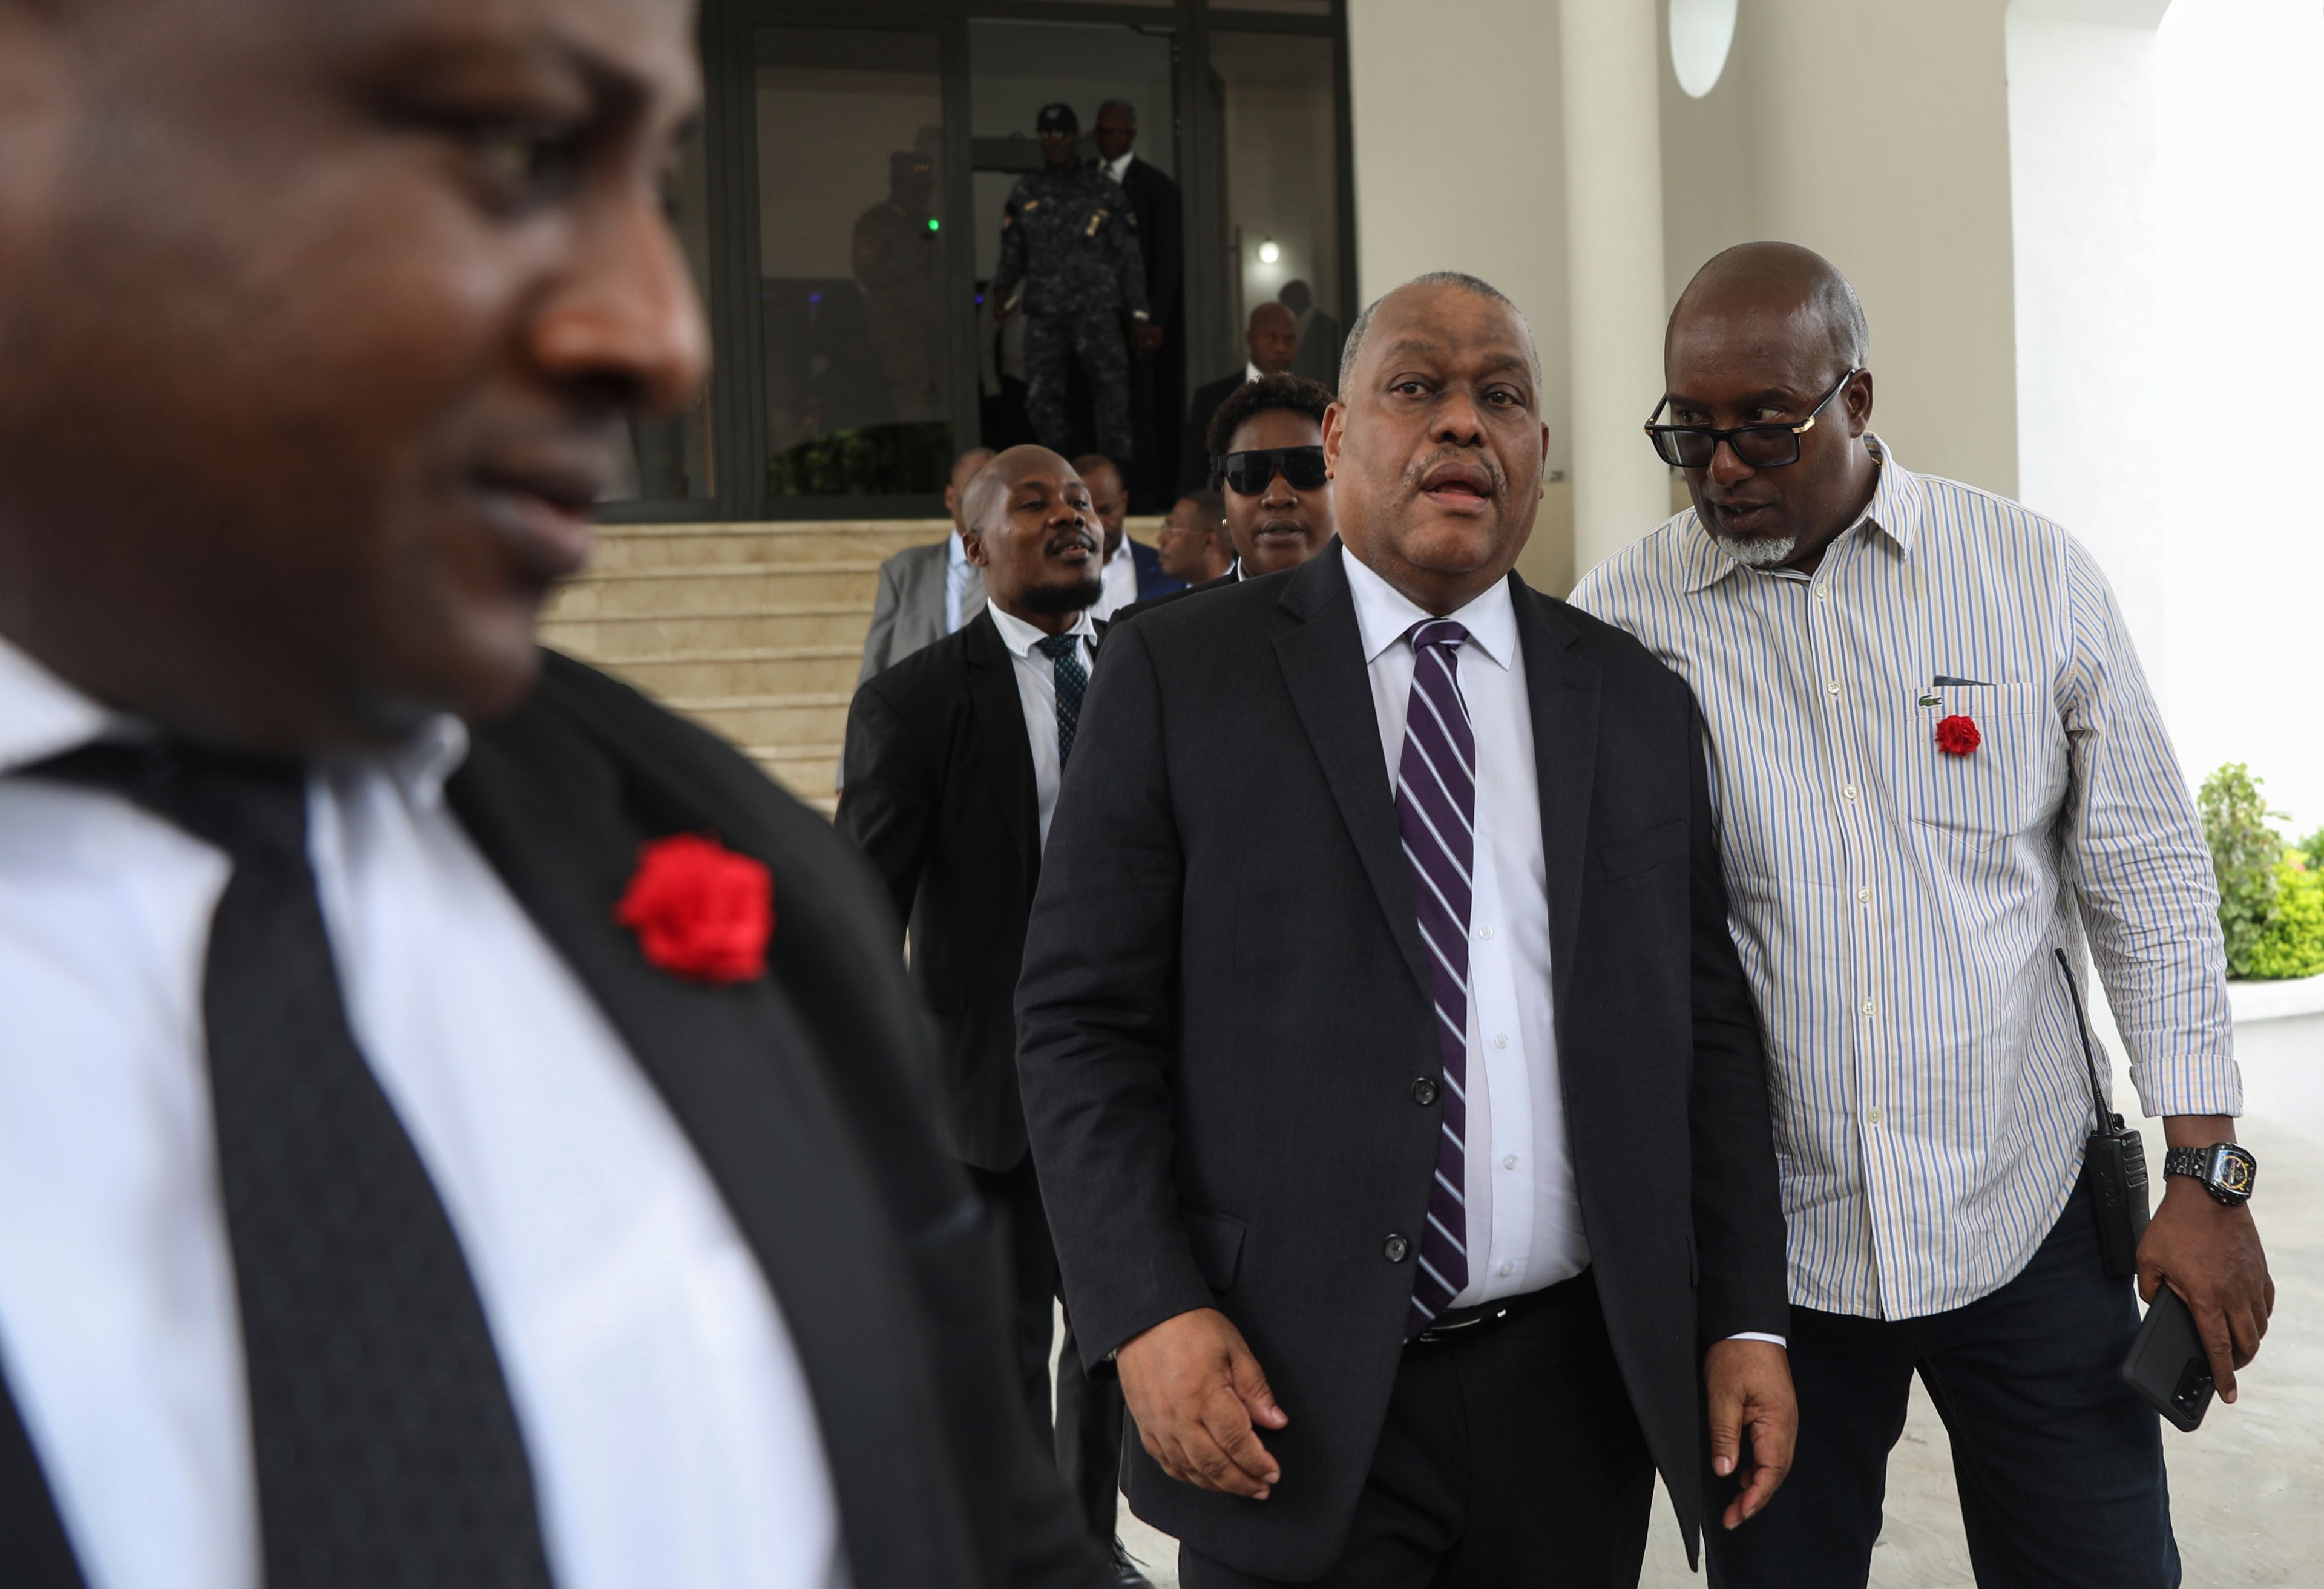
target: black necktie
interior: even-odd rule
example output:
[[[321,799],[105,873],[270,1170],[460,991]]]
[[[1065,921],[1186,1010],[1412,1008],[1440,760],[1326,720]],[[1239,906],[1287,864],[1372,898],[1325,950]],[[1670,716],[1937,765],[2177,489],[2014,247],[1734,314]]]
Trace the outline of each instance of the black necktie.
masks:
[[[220,1177],[242,1318],[267,1589],[406,1585],[544,1589],[549,1583],[526,1452],[472,1278],[436,1189],[350,1032],[308,852],[304,771],[293,764],[243,760],[174,747],[95,745],[36,767],[38,774],[115,791],[227,853],[234,866],[212,922],[202,995]]]
[[[1060,770],[1068,762],[1077,730],[1078,717],[1089,677],[1079,657],[1080,637],[1075,633],[1047,637],[1038,642],[1039,648],[1052,659]]]

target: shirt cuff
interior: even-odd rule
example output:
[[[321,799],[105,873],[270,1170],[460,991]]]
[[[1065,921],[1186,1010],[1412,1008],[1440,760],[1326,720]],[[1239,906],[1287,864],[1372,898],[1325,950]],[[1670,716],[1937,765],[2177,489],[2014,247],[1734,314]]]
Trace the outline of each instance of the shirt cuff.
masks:
[[[1766,1342],[1788,1350],[1786,1338],[1775,1335],[1758,1332],[1741,1332],[1725,1338],[1730,1340],[1746,1340]]]

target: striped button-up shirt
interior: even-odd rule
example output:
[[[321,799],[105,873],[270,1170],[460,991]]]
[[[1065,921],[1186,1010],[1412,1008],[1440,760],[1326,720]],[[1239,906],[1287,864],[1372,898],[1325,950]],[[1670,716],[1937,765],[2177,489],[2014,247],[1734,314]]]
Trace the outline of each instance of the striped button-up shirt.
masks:
[[[2073,1015],[2052,950],[2064,945],[2080,969],[2084,938],[2104,982],[2147,1114],[2239,1113],[2214,874],[2183,778],[2110,590],[2086,549],[2053,523],[1991,492],[1903,470],[1875,443],[1880,482],[1864,516],[1829,547],[1813,574],[1745,569],[1716,547],[1691,510],[1617,554],[1582,582],[1574,603],[1631,631],[1691,683],[1704,712],[1734,934],[1764,1015],[1795,1305],[1896,1319],[1956,1308],[1997,1290],[2026,1265],[2071,1193],[2094,1114]],[[1982,742],[1967,755],[1939,749],[1936,723],[1955,714],[1973,720]]]

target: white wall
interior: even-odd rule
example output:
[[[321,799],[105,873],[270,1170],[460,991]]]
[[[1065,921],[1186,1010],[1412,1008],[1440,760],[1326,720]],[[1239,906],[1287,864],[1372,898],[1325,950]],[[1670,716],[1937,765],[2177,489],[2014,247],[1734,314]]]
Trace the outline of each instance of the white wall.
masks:
[[[2319,303],[2319,260],[2324,260],[2324,123],[2316,113],[2324,66],[2324,10],[2312,0],[2175,0],[2157,35],[2163,390],[2139,429],[2143,441],[2163,455],[2169,589],[2167,713],[2192,779],[2225,760],[2247,761],[2303,831],[2324,821],[2324,732],[2318,729],[2324,661],[2324,510],[2317,494],[2324,452],[2316,424],[2316,383],[2324,367],[2324,303]]]
[[[2009,162],[2003,0],[1746,0],[1726,73],[1702,101],[1686,97],[1665,62],[1663,72],[1666,288],[1670,299],[1710,255],[1738,242],[1775,238],[1802,243],[1829,256],[1854,282],[1871,321],[1877,427],[1908,466],[2015,494],[2017,466]]]
[[[1561,131],[1556,6],[1548,0],[1347,0],[1358,241],[1358,299],[1364,303],[1414,275],[1445,268],[1475,273],[1507,293],[1526,314],[1542,354],[1551,467],[1570,469],[1563,156]]]

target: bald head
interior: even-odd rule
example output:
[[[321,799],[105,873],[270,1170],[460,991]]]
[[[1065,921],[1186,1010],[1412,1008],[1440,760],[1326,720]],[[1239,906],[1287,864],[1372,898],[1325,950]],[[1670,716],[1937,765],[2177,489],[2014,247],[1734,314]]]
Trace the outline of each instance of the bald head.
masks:
[[[990,528],[1005,506],[1011,486],[1036,476],[1057,477],[1079,475],[1062,455],[1040,445],[1027,444],[988,455],[988,462],[974,473],[962,494],[961,519],[965,530],[977,533]]]
[[[1298,331],[1296,317],[1289,308],[1277,301],[1267,301],[1254,308],[1250,317],[1246,335],[1250,360],[1263,376],[1290,372],[1297,354]]]
[[[1076,615],[1102,595],[1099,536],[1087,487],[1070,464],[1058,454],[1037,445],[1021,445],[1002,452],[972,480],[965,498],[967,528],[962,543],[970,561],[983,572],[988,595],[1001,610],[1055,634],[1073,626]]]
[[[1701,268],[1680,296],[1670,322],[1674,335],[1683,320],[1700,314],[1731,318],[1743,316],[1791,323],[1798,335],[1819,339],[1832,360],[1833,373],[1868,364],[1868,326],[1858,296],[1845,276],[1824,257],[1801,245],[1781,242],[1759,242],[1736,245],[1714,256]]]
[[[1541,385],[1542,372],[1537,345],[1521,310],[1504,293],[1481,279],[1462,271],[1442,271],[1423,273],[1377,299],[1359,314],[1349,333],[1342,353],[1340,369],[1340,388],[1344,391],[1354,374],[1364,341],[1380,308],[1392,299],[1407,294],[1426,294],[1447,289],[1506,308],[1522,327],[1530,361],[1530,370],[1536,391]]]

